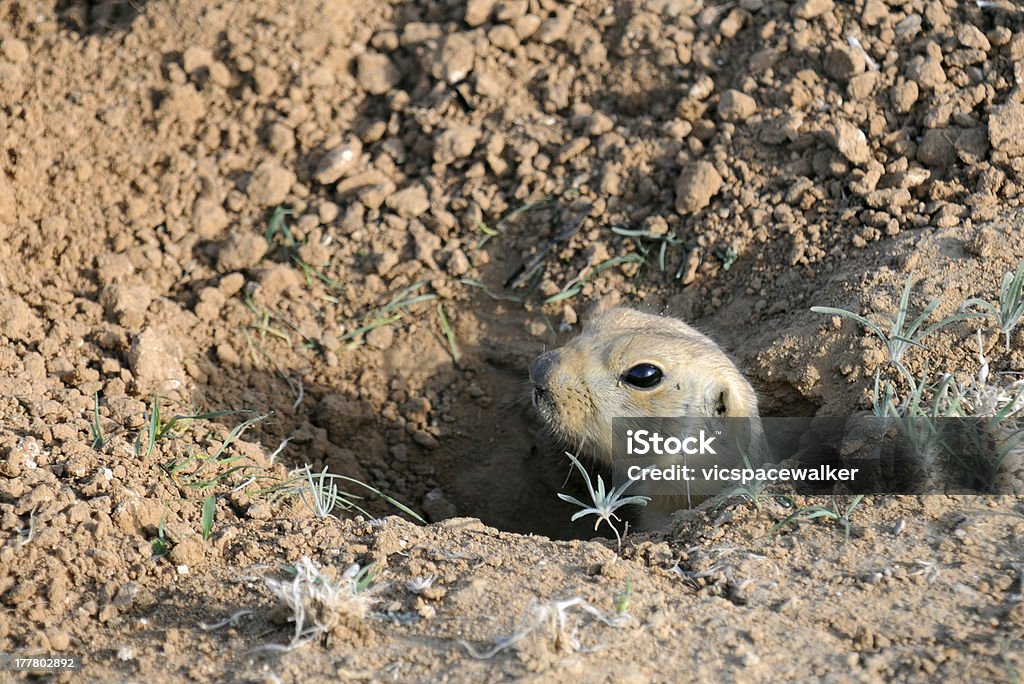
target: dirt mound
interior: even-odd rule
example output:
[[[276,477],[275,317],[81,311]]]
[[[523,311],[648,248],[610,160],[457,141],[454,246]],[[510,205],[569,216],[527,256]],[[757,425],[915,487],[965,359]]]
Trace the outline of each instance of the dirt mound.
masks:
[[[751,376],[770,414],[839,414],[868,406],[874,372],[888,368],[883,345],[852,322],[811,314],[816,303],[877,315],[895,312],[903,279],[914,274],[913,307],[940,295],[945,316],[970,297],[993,298],[1001,276],[1024,256],[1019,204],[1024,190],[1024,18],[1013,4],[873,0],[727,3],[475,0],[465,3],[47,2],[0,0],[0,531],[0,653],[82,654],[92,678],[328,678],[465,679],[504,674],[616,679],[805,676],[996,677],[1021,670],[1021,499],[874,498],[857,511],[851,540],[824,524],[767,534],[785,512],[746,506],[682,513],[664,534],[629,536],[620,557],[591,531],[555,493],[564,489],[568,466],[527,405],[526,368],[536,354],[561,342],[593,306],[628,301],[681,315],[723,343]],[[336,623],[325,641],[288,654],[250,650],[291,638],[259,576],[305,556],[326,568],[384,569],[365,614]],[[399,512],[380,491],[437,524],[319,520],[301,503],[290,469],[304,465],[365,483],[342,482],[370,517]],[[979,364],[974,321],[947,328],[906,361],[914,374],[938,368],[967,383]],[[983,330],[983,351],[994,375],[1024,369],[1023,337]],[[217,629],[198,629],[244,609],[256,611]]]

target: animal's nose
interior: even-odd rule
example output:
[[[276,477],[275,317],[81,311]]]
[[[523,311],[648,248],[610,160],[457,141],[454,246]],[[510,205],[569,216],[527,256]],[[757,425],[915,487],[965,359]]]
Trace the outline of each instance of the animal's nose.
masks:
[[[558,357],[558,350],[552,350],[543,353],[533,362],[530,368],[529,374],[531,382],[536,388],[543,388],[547,386],[549,377],[552,370]]]

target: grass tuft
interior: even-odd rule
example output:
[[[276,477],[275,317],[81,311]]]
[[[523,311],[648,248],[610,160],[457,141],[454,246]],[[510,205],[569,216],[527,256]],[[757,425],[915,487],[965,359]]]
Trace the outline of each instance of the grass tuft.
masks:
[[[913,376],[903,363],[903,358],[910,347],[924,347],[922,340],[932,333],[955,322],[970,318],[967,314],[954,314],[926,326],[924,325],[941,303],[939,298],[933,299],[920,313],[908,323],[910,295],[914,280],[912,275],[906,279],[900,299],[896,316],[892,318],[891,326],[888,331],[863,316],[847,310],[833,307],[813,306],[810,311],[821,314],[835,315],[852,319],[859,323],[878,338],[887,349],[890,362],[897,367],[908,380],[912,380]]]
[[[328,634],[347,619],[365,619],[376,600],[375,594],[382,586],[379,582],[380,574],[374,565],[362,566],[352,563],[337,581],[326,574],[308,557],[302,557],[293,569],[293,578],[283,580],[265,577],[264,581],[269,590],[291,610],[294,627],[293,635],[288,644],[268,647],[273,649],[290,651],[312,642]]]
[[[274,496],[298,495],[305,506],[319,518],[334,517],[335,509],[348,510],[355,510],[371,519],[376,518],[358,504],[366,498],[344,490],[338,484],[355,485],[384,500],[402,512],[419,522],[425,524],[423,518],[410,508],[372,486],[350,477],[329,473],[327,467],[318,473],[314,473],[308,464],[293,471],[285,482],[269,490]]]
[[[1022,260],[1014,272],[1006,272],[1001,280],[998,301],[994,303],[978,298],[969,299],[961,307],[961,312],[977,307],[982,310],[968,315],[992,317],[1005,339],[1005,348],[1008,353],[1011,348],[1011,337],[1013,332],[1024,317],[1024,260]]]

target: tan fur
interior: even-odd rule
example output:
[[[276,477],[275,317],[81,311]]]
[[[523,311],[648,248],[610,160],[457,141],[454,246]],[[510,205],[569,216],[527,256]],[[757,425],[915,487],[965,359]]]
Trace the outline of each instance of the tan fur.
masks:
[[[531,369],[531,379],[534,385],[534,404],[551,427],[569,446],[610,463],[612,456],[612,417],[677,416],[698,417],[729,416],[757,418],[758,412],[757,397],[752,387],[728,357],[712,340],[680,320],[620,307],[600,314],[588,322],[577,337],[564,346],[540,356]],[[626,371],[640,363],[651,363],[663,371],[664,377],[660,385],[651,389],[637,389],[622,380]],[[679,508],[678,501],[660,507]]]

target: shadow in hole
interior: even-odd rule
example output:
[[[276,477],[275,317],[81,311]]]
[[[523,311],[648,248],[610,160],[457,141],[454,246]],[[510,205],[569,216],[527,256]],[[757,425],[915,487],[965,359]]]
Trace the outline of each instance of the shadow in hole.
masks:
[[[63,29],[76,31],[82,34],[101,35],[109,32],[126,30],[135,18],[144,11],[147,0],[59,0],[56,5],[56,11],[59,23]]]

